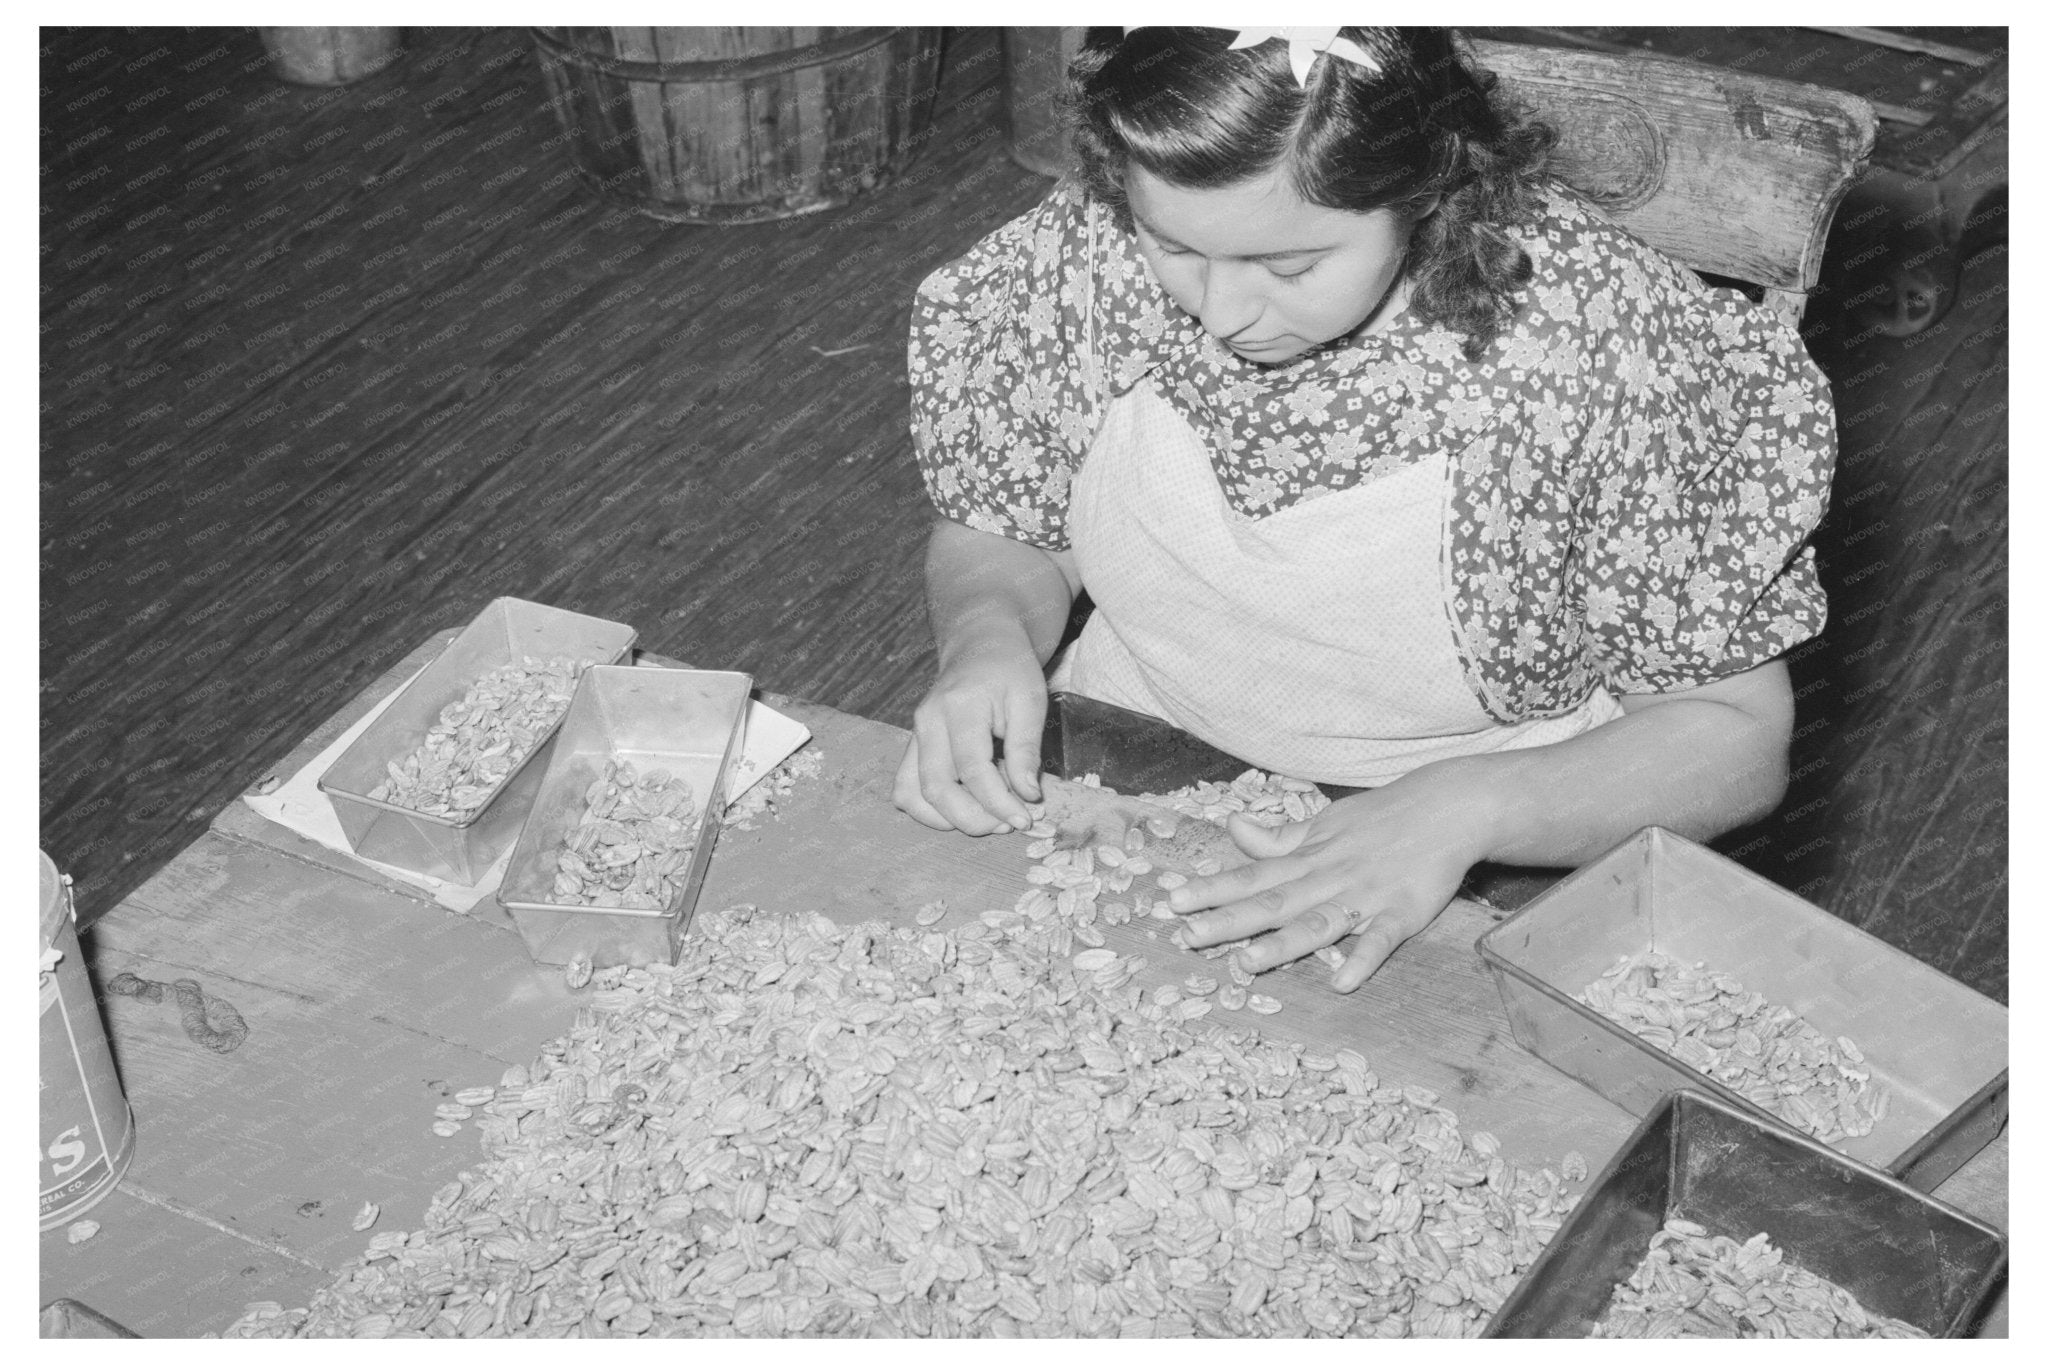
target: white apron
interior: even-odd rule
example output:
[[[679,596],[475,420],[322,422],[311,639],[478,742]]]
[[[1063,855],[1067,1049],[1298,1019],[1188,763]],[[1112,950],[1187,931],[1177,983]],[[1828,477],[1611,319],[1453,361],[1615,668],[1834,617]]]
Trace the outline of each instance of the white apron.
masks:
[[[1097,609],[1053,674],[1052,685],[1161,718],[1262,769],[1348,786],[1377,786],[1436,759],[1558,742],[1618,716],[1619,704],[1603,689],[1566,715],[1503,725],[1487,717],[1466,682],[1454,647],[1444,560],[1448,457],[1439,454],[1362,485],[1299,503],[1265,519],[1247,520],[1228,508],[1199,434],[1145,380],[1113,403],[1073,485],[1068,527],[1081,578]]]

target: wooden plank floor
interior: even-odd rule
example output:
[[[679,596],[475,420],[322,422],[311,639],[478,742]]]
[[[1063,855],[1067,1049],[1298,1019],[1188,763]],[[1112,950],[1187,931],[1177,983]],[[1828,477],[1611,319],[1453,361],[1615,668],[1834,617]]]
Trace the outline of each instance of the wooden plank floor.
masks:
[[[362,84],[330,92],[280,85],[249,29],[44,29],[42,37],[41,838],[93,918],[134,888],[316,722],[429,634],[507,593],[630,621],[656,651],[756,673],[765,686],[903,725],[932,665],[918,566],[929,510],[909,454],[902,341],[915,281],[1045,191],[1004,154],[993,33],[954,33],[934,127],[904,177],[847,210],[726,230],[673,226],[600,201],[574,175],[523,30],[409,30],[402,61]],[[2005,997],[2004,253],[1987,247],[1948,320],[1920,338],[1851,337],[1817,298],[1810,333],[1841,405],[1845,459],[1823,544],[1836,624],[1802,659],[1800,782],[1783,815],[1731,842],[1748,862],[1994,995]]]
[[[100,913],[190,839],[252,774],[434,628],[460,622],[498,594],[523,596],[631,622],[651,649],[754,672],[766,686],[900,722],[930,669],[919,560],[930,515],[908,448],[903,339],[916,280],[1044,193],[1047,183],[1006,159],[991,98],[998,65],[987,33],[953,45],[936,126],[901,181],[850,209],[777,223],[715,230],[672,225],[602,203],[574,176],[523,30],[414,31],[398,66],[339,92],[288,87],[271,78],[253,31],[53,32],[46,45],[43,483],[42,842],[77,879],[82,912]]]
[[[2007,997],[2008,724],[2007,455],[2008,331],[2004,231],[2001,218],[1988,221],[1965,260],[1956,308],[1930,330],[1905,338],[1860,336],[1848,328],[1809,327],[1809,344],[1833,380],[1842,418],[1841,454],[1830,512],[1817,541],[1830,598],[1830,622],[1823,636],[1795,653],[1792,666],[1799,702],[1793,790],[1761,835],[1745,858],[1758,870],[2003,1002]]]

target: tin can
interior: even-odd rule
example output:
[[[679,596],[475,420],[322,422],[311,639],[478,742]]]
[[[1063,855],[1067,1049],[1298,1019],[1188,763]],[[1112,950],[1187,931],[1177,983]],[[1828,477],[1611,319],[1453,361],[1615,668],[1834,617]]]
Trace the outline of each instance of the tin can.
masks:
[[[42,1231],[62,1226],[98,1202],[117,1185],[134,1156],[134,1119],[120,1081],[79,945],[69,884],[47,855],[40,853],[40,938],[39,1213]]]

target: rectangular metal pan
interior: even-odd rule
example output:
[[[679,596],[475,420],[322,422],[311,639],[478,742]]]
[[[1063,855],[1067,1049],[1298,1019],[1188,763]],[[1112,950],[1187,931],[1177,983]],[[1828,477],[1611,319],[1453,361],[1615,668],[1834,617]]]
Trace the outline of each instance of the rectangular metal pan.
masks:
[[[537,963],[563,964],[582,953],[596,966],[675,961],[693,914],[720,826],[727,781],[741,749],[752,678],[739,672],[627,667],[596,667],[585,672],[557,737],[535,799],[497,894]],[[554,856],[586,810],[586,792],[608,760],[630,762],[643,771],[659,766],[687,782],[701,816],[686,877],[671,903],[659,910],[609,909],[553,902]]]
[[[386,777],[386,765],[414,753],[449,704],[458,701],[477,680],[491,670],[527,656],[543,659],[563,654],[593,664],[612,664],[628,658],[637,634],[629,625],[505,596],[489,603],[399,695],[335,762],[316,784],[330,801],[354,852],[361,857],[465,885],[474,885],[512,843],[535,794],[551,737],[544,737],[506,777],[483,808],[460,820],[408,809],[367,795]]]
[[[1829,1038],[1848,1036],[1860,1046],[1873,1077],[1891,1090],[1890,1110],[1869,1135],[1843,1140],[1838,1150],[1924,1190],[1932,1189],[1997,1135],[2006,1113],[2008,1021],[2005,1007],[1695,842],[1654,827],[1640,831],[1479,937],[1477,950],[1493,970],[1515,1037],[1521,1045],[1635,1115],[1648,1114],[1668,1091],[1691,1087],[1769,1123],[1781,1122],[1729,1089],[1572,998],[1623,956],[1650,949],[1729,973],[1773,1004],[1792,1009]]]
[[[1790,1263],[1843,1287],[1868,1311],[1904,1321],[1935,1337],[1966,1336],[2007,1269],[2008,1243],[1998,1231],[1892,1177],[1844,1158],[1818,1142],[1752,1118],[1698,1091],[1678,1091],[1663,1097],[1602,1171],[1491,1320],[1485,1336],[1527,1338],[1585,1337],[1604,1312],[1616,1286],[1631,1275],[1667,1218],[1680,1217],[1741,1242],[1763,1231]]]

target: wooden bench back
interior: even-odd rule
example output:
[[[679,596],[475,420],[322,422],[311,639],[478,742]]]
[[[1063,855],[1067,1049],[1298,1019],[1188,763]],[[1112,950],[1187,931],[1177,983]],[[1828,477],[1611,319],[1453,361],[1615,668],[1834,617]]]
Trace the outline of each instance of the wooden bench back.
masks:
[[[1557,129],[1554,171],[1605,215],[1660,250],[1697,270],[1762,286],[1768,303],[1796,322],[1818,274],[1823,245],[1836,208],[1870,154],[1876,136],[1876,119],[1866,100],[1845,92],[1648,55],[1618,55],[1472,39],[1466,43],[1476,64],[1500,76],[1500,93]]]

